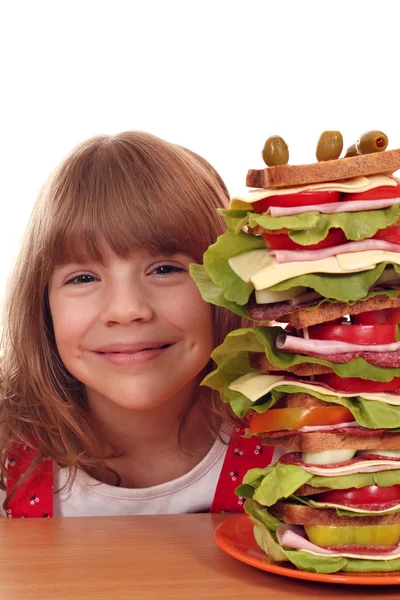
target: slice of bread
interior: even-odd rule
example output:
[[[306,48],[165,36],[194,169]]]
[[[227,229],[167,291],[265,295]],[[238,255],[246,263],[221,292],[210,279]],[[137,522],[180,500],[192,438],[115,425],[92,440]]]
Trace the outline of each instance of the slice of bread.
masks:
[[[356,516],[352,517],[346,516],[338,516],[335,509],[328,509],[314,508],[303,505],[280,501],[268,509],[269,512],[282,521],[288,524],[295,525],[345,526],[365,526],[391,524],[400,523],[400,512],[391,514],[372,516]]]
[[[270,363],[265,354],[259,353],[249,353],[249,362],[251,367],[263,372],[269,371],[270,372],[290,372],[300,376],[307,376],[333,373],[332,369],[323,365],[307,363],[296,365],[285,369],[277,366]]]
[[[313,325],[322,323],[336,319],[345,315],[354,315],[369,311],[400,307],[400,290],[399,294],[393,298],[383,294],[375,296],[366,300],[362,300],[358,301],[351,306],[343,302],[330,303],[328,302],[324,303],[314,310],[300,310],[296,312],[288,314],[286,318],[287,322],[297,329],[302,329]]]
[[[343,180],[359,176],[365,176],[377,174],[389,175],[400,169],[400,148],[386,151],[352,157],[301,165],[288,165],[274,166],[259,170],[250,169],[247,174],[246,185],[252,188],[279,188],[326,182]]]
[[[367,435],[360,434],[359,430],[352,433],[350,427],[347,433],[341,433],[336,431],[324,432],[320,431],[295,433],[274,437],[268,437],[268,435],[259,434],[264,445],[277,446],[287,449],[289,451],[306,452],[330,450],[350,449],[363,450],[400,450],[400,433],[386,431],[382,432],[370,433]]]
[[[310,485],[306,484],[305,484],[296,490],[295,495],[299,497],[316,495],[327,491],[331,491],[331,488],[323,487],[314,487]]]
[[[400,290],[396,290],[397,295],[393,298],[383,293],[366,299],[357,301],[352,305],[342,302],[324,302],[318,306],[313,301],[295,308],[288,302],[282,302],[264,305],[263,304],[257,305],[251,298],[247,306],[247,309],[253,320],[259,324],[265,324],[270,325],[274,322],[277,324],[286,322],[298,329],[326,322],[347,315],[352,315],[375,310],[400,307]],[[277,318],[280,321],[272,321]]]
[[[307,393],[301,392],[286,394],[275,404],[273,408],[302,408],[331,407],[338,406],[333,403],[326,402],[315,397]]]

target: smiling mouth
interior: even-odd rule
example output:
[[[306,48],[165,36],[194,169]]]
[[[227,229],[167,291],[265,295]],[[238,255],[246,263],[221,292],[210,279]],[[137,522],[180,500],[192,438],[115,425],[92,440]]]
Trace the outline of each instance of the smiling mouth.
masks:
[[[94,353],[109,363],[118,367],[139,367],[142,365],[150,364],[154,360],[163,355],[165,351],[173,345],[172,343],[170,344],[157,344],[149,346],[132,345],[127,347],[112,345],[104,347]]]
[[[136,348],[138,349],[129,348],[118,350],[97,350],[95,354],[137,354],[140,352],[149,352],[153,350],[165,350],[166,348],[170,348],[173,344],[164,344],[161,346],[150,346],[143,348]]]

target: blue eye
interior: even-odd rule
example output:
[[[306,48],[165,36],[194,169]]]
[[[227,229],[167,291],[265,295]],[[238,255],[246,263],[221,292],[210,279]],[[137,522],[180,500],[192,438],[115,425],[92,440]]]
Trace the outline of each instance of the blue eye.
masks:
[[[161,265],[156,267],[153,271],[154,274],[159,275],[170,275],[176,273],[182,272],[185,270],[181,267],[179,267],[175,265],[165,264],[166,265]]]
[[[66,284],[72,284],[74,285],[91,283],[97,280],[94,276],[87,274],[82,274],[74,277],[66,281]]]

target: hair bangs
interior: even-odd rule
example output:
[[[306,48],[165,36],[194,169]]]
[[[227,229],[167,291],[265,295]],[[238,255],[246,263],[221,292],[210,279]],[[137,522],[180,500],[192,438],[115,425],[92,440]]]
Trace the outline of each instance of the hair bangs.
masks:
[[[114,138],[99,138],[96,143],[77,151],[56,176],[48,231],[48,260],[53,266],[69,262],[102,261],[105,244],[119,256],[126,259],[135,248],[144,248],[151,252],[169,255],[180,253],[189,254],[199,263],[208,245],[212,243],[220,232],[215,230],[215,209],[226,201],[225,189],[221,189],[221,194],[215,194],[216,182],[211,172],[200,162],[198,156],[180,147],[168,144],[168,152],[160,152],[160,140],[155,144],[151,137],[145,135],[143,147],[132,149],[132,143],[121,135]],[[149,141],[155,145],[149,148]]]
[[[83,198],[78,210],[75,210],[75,202],[69,205],[70,211],[67,215],[66,204],[63,211],[67,219],[56,218],[51,228],[47,246],[47,254],[53,266],[73,262],[81,263],[94,261],[103,262],[104,248],[109,247],[114,253],[123,258],[127,258],[136,248],[145,249],[151,252],[169,255],[182,252],[187,253],[190,239],[185,233],[184,228],[178,226],[171,210],[171,220],[166,221],[157,209],[156,199],[146,207],[142,199],[116,195],[100,198]]]

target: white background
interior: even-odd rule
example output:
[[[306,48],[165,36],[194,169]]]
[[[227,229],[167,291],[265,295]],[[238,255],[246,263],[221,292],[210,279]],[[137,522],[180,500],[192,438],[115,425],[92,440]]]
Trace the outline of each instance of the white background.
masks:
[[[131,129],[144,130],[187,146],[205,156],[220,172],[233,194],[243,190],[247,168],[263,168],[260,152],[267,136],[281,134],[289,144],[292,163],[313,161],[317,139],[324,129],[340,129],[348,146],[364,131],[379,128],[388,134],[391,148],[400,147],[399,98],[400,24],[398,2],[387,0],[286,0],[184,0],[96,1],[86,0],[9,0],[0,10],[1,108],[0,295],[36,196],[48,174],[72,147],[89,136]]]

